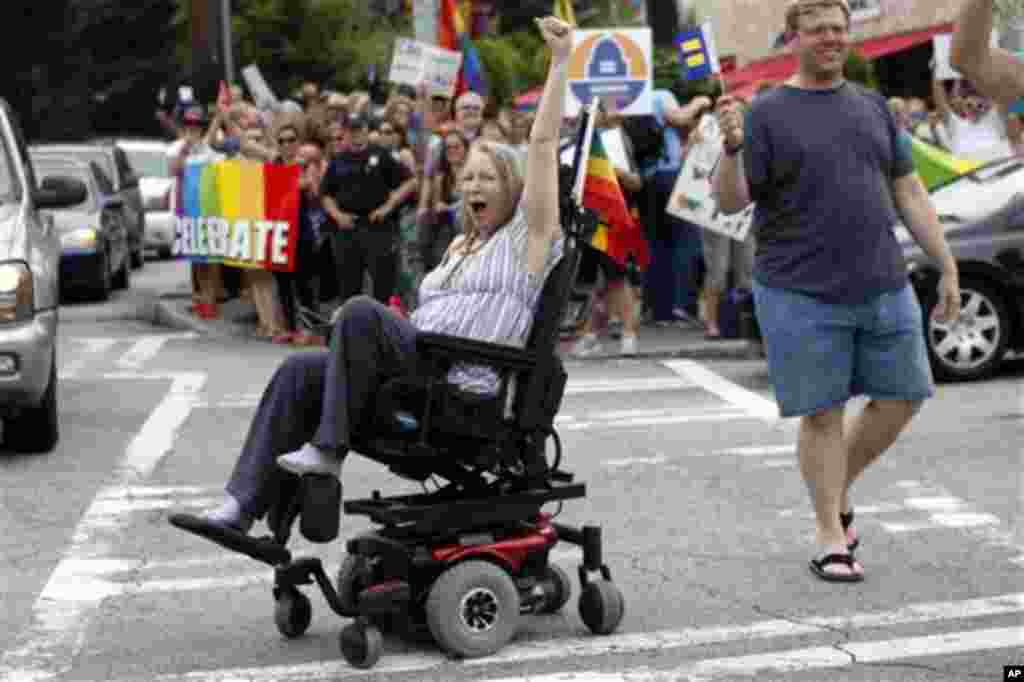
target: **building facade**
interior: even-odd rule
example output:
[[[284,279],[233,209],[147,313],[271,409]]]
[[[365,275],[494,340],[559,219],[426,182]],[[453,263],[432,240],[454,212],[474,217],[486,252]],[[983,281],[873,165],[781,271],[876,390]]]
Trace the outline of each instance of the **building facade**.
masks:
[[[962,4],[962,0],[850,0],[852,14],[852,40],[858,53],[872,63],[874,73],[883,94],[927,97],[931,90],[931,74],[929,65],[932,55],[932,36],[953,31],[953,22]],[[695,6],[698,20],[712,22],[727,85],[734,94],[750,96],[761,82],[787,80],[796,71],[796,59],[784,46],[784,15],[790,0],[686,0]]]
[[[780,51],[775,45],[777,37],[784,31],[784,14],[790,0],[693,0],[701,20],[712,20],[719,51],[722,56],[734,56],[738,67],[778,55]],[[962,0],[849,0],[853,11],[853,39],[857,42],[925,31],[951,23],[962,4]]]

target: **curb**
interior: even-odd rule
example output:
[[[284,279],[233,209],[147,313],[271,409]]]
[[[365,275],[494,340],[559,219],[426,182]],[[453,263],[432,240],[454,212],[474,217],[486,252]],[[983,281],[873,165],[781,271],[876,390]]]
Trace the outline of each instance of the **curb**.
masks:
[[[563,359],[574,362],[583,363],[594,363],[611,360],[641,359],[658,360],[686,359],[693,360],[742,360],[746,361],[763,360],[761,356],[751,349],[746,341],[741,342],[717,342],[713,344],[700,344],[688,346],[672,350],[665,350],[641,351],[631,356],[626,356],[619,354],[609,354],[586,358],[575,358],[567,354],[567,347],[563,348]]]
[[[141,304],[137,312],[138,319],[156,326],[181,331],[193,332],[205,336],[213,338],[245,338],[251,336],[247,325],[234,323],[222,324],[213,324],[197,318],[186,312],[178,310],[174,304],[162,298],[154,298]]]
[[[153,325],[178,331],[193,332],[206,337],[221,339],[247,339],[252,337],[252,326],[244,323],[225,322],[211,323],[194,317],[175,303],[173,299],[155,297],[141,303],[136,313],[139,320]],[[723,341],[701,342],[672,349],[641,351],[630,357],[612,353],[589,358],[574,358],[568,355],[569,342],[560,342],[560,347],[564,360],[581,363],[597,363],[612,360],[635,359],[662,360],[682,359],[701,360],[763,360],[745,340],[738,341],[727,340]]]

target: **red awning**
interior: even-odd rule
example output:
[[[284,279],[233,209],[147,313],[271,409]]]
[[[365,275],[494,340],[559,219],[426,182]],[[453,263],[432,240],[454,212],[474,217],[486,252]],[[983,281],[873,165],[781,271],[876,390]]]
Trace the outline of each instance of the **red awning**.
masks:
[[[782,81],[788,79],[797,70],[797,57],[791,54],[784,54],[755,62],[723,76],[731,93],[737,96],[747,97],[753,93],[760,82],[767,81]],[[874,38],[855,45],[854,49],[866,59],[875,59],[911,48],[931,40],[934,35],[953,32],[954,26],[951,22],[915,32]]]
[[[934,35],[954,32],[954,23],[947,23],[919,31],[898,35],[885,36],[865,41],[856,48],[858,52],[867,59],[874,59],[906,50],[931,40]]]

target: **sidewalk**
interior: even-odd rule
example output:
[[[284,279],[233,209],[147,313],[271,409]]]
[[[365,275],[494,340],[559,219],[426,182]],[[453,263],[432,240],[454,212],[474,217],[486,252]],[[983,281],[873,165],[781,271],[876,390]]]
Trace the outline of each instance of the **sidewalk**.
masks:
[[[155,325],[178,330],[189,331],[216,338],[255,338],[256,316],[254,305],[235,299],[222,305],[220,320],[201,320],[190,313],[191,297],[187,288],[174,292],[150,296],[140,312],[140,317]],[[664,328],[642,325],[638,337],[638,352],[636,357],[662,358],[759,360],[758,354],[747,340],[707,340],[702,330],[689,328]],[[591,362],[606,360],[620,357],[618,340],[602,336],[603,353],[578,361]],[[572,345],[570,340],[562,343],[562,352],[567,354]]]

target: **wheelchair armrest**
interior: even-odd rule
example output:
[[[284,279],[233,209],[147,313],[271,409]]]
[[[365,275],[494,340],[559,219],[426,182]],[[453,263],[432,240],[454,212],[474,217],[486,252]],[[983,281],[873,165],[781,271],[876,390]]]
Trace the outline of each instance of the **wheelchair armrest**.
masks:
[[[417,337],[417,350],[422,353],[462,363],[488,365],[500,369],[519,371],[533,369],[537,364],[536,356],[531,352],[505,345],[483,342],[456,336],[432,333],[419,333]]]

